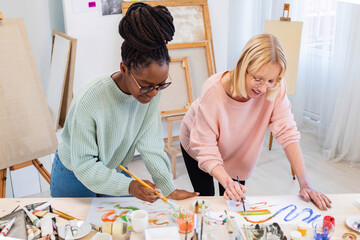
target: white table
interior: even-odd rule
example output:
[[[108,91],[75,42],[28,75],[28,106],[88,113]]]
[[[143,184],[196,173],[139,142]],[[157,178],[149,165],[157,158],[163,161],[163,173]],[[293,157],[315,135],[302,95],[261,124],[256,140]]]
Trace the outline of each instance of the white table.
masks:
[[[360,205],[356,201],[356,199],[360,199],[360,193],[355,194],[330,194],[328,195],[332,201],[332,208],[327,211],[326,215],[334,216],[336,220],[335,232],[333,234],[333,239],[342,239],[342,235],[346,232],[355,234],[359,240],[360,240],[360,234],[347,227],[345,223],[346,218],[351,215],[360,215]],[[86,219],[87,215],[92,199],[90,198],[56,198],[52,206],[57,209],[70,214],[81,219]],[[50,198],[7,198],[3,199],[0,199],[0,216],[3,216],[9,213],[20,204],[21,208],[26,205],[39,202],[44,202],[50,200]],[[228,210],[226,202],[223,197],[200,197],[203,199],[208,199],[211,203],[211,210],[214,211]],[[197,198],[195,198],[177,201],[177,204],[182,207],[188,209],[192,208],[191,203]],[[296,226],[289,224],[281,226],[289,240],[289,232],[296,230]],[[143,234],[136,234],[132,233],[131,240],[141,240],[145,239]],[[82,239],[90,239],[97,233],[93,230],[91,233]],[[64,222],[65,220],[59,217],[56,222]],[[285,199],[288,196],[284,196]]]

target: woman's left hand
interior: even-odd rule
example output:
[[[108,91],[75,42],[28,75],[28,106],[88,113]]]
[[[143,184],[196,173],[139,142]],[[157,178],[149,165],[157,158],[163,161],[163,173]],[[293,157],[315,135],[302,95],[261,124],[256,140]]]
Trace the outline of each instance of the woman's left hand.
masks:
[[[185,190],[177,189],[175,190],[171,193],[169,194],[167,198],[171,199],[180,200],[181,200],[193,197],[196,197],[200,194],[197,192],[189,192]]]
[[[306,201],[310,201],[310,200],[320,209],[325,211],[326,210],[329,208],[331,208],[331,200],[324,194],[313,189],[309,186],[305,186],[307,187],[302,187],[299,192],[299,193],[303,199],[304,198]]]

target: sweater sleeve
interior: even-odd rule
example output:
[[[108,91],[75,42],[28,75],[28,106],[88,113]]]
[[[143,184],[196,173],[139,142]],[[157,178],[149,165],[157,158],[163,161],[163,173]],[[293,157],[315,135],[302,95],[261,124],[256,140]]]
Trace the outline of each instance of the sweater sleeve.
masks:
[[[167,196],[176,189],[171,171],[171,164],[169,159],[167,155],[164,150],[164,145],[162,125],[158,104],[155,100],[160,99],[153,99],[153,104],[152,108],[149,108],[145,119],[149,119],[148,120],[143,133],[140,137],[136,145],[137,150],[139,151],[141,155],[144,160],[146,167],[150,173],[156,186],[160,189],[165,196]]]
[[[105,166],[99,157],[96,135],[96,124],[94,119],[86,113],[90,111],[81,111],[77,109],[73,117],[71,127],[70,153],[72,169],[76,177],[89,189],[94,192],[103,194],[114,195],[114,196],[129,195],[128,191],[129,185],[132,179],[127,177],[123,174],[116,171],[116,169],[111,169]]]
[[[219,129],[217,121],[219,112],[217,112],[217,106],[212,99],[216,99],[217,98],[208,97],[204,98],[201,98],[197,107],[195,115],[193,121],[193,126],[191,127],[190,140],[190,147],[194,153],[195,153],[199,168],[206,172],[210,173],[213,168],[218,165],[223,165],[223,160],[220,153],[218,146]]]
[[[295,142],[299,142],[300,138],[300,134],[297,130],[296,124],[294,120],[293,115],[291,111],[291,104],[287,96],[286,84],[284,80],[281,85],[281,88],[275,100],[274,107],[270,120],[269,129],[272,133],[276,140],[282,147],[283,149],[289,144]]]

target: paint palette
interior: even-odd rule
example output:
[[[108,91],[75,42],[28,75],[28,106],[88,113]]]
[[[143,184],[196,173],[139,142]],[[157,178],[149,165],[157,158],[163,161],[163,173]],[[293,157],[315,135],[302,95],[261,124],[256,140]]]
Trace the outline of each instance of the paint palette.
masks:
[[[198,199],[194,201],[193,200],[192,205],[193,209],[195,209],[195,205],[197,201],[198,203],[199,208],[199,212],[200,214],[203,208],[205,209],[205,211],[210,209],[211,207],[211,202],[208,200],[200,199]],[[204,202],[204,206],[203,205]]]
[[[77,232],[72,238],[66,238],[69,239],[78,239],[83,237],[89,234],[91,230],[91,226],[88,222],[82,221],[78,221],[78,225]],[[59,236],[64,239],[65,239],[66,232],[65,229],[67,224],[63,224],[59,229]]]
[[[353,215],[346,218],[346,224],[347,226],[355,231],[356,231],[360,233],[360,215]]]

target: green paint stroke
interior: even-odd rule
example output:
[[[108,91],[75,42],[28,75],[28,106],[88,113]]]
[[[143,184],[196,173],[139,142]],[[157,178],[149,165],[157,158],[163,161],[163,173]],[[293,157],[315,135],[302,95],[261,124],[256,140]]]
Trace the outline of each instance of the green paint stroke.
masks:
[[[245,215],[244,211],[238,211],[237,213],[243,216],[246,215],[264,215],[271,214],[271,211],[269,210],[264,210],[262,211],[246,211],[246,213]]]

